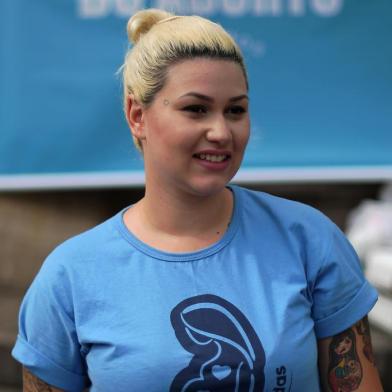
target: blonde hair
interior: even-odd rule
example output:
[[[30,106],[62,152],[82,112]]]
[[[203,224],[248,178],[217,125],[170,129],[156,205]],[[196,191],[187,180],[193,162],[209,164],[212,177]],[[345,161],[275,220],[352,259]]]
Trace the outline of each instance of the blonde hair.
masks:
[[[136,100],[147,107],[152,102],[157,92],[164,86],[167,72],[169,66],[181,60],[202,57],[231,60],[239,64],[243,71],[244,76],[247,84],[247,75],[241,51],[232,37],[219,25],[207,19],[197,16],[177,16],[165,11],[154,9],[146,9],[138,12],[130,18],[127,25],[128,39],[134,46],[127,53],[122,67],[124,95],[124,110],[127,111],[129,94],[133,94]],[[137,147],[141,149],[140,141],[134,137],[134,141]]]

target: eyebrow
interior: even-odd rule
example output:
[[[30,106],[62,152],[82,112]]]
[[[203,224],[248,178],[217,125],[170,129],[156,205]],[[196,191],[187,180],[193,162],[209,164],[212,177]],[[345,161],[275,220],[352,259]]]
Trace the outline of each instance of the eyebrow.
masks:
[[[187,97],[189,96],[198,98],[205,101],[212,102],[214,101],[212,97],[202,94],[195,92],[190,92],[180,96],[180,98]],[[249,98],[246,94],[243,94],[241,95],[233,97],[232,97],[228,100],[231,102],[239,101],[240,100],[245,99],[249,100]]]

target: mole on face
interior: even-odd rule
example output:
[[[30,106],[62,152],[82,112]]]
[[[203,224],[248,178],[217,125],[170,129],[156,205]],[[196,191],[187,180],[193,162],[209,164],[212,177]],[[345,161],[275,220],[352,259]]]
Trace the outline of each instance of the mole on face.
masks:
[[[220,297],[208,294],[188,298],[177,305],[171,312],[171,321],[177,338],[186,351],[194,354],[188,365],[176,375],[171,385],[171,392],[198,392],[202,391],[249,392],[263,390],[265,357],[262,345],[253,328],[245,316],[234,305]]]

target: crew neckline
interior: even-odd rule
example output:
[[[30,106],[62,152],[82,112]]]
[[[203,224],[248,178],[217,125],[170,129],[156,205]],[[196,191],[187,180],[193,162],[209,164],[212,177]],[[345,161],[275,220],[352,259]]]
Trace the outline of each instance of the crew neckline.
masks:
[[[138,239],[127,227],[124,222],[124,214],[132,205],[125,208],[114,216],[114,221],[117,228],[125,240],[131,244],[135,248],[141,252],[153,258],[165,261],[192,261],[202,259],[210,256],[218,252],[230,243],[234,236],[238,228],[240,220],[240,209],[241,205],[240,198],[240,193],[238,187],[230,184],[228,187],[233,193],[233,207],[232,218],[229,226],[224,235],[216,242],[204,248],[190,252],[167,252],[153,247]]]

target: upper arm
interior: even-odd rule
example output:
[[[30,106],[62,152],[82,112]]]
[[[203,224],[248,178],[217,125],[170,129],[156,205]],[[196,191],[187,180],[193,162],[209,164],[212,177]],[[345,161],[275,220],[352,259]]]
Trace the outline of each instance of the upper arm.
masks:
[[[82,390],[88,381],[85,355],[87,351],[80,343],[74,313],[75,308],[71,273],[67,269],[61,256],[47,259],[24,297],[19,314],[19,330],[15,345],[12,351],[12,356],[24,366],[33,371],[38,380],[43,380],[65,390]],[[38,384],[36,378],[30,379],[27,372],[24,380],[26,385],[25,390],[29,391],[52,390],[43,384]],[[44,390],[38,387],[44,386]]]
[[[63,392],[63,390],[54,387],[48,384],[41,380],[37,377],[32,374],[29,370],[24,367],[23,370],[23,392]]]
[[[366,316],[364,318],[351,327],[337,335],[327,338],[318,340],[319,370],[322,390],[326,392],[348,392],[352,391],[365,392],[382,392],[383,390],[375,363],[372,348],[368,320]]]

